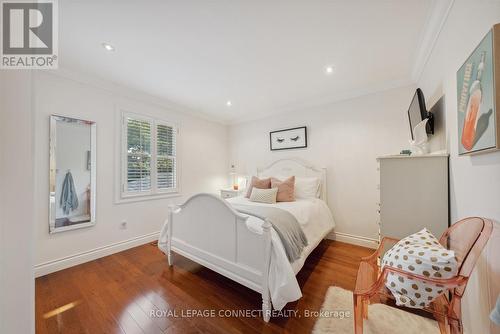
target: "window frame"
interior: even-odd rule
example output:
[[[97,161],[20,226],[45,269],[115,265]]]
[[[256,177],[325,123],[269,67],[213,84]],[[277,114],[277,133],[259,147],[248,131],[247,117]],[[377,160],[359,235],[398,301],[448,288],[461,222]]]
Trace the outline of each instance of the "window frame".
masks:
[[[122,111],[120,119],[121,134],[120,137],[121,142],[120,149],[120,178],[119,191],[120,197],[118,202],[154,199],[173,197],[181,196],[180,191],[179,154],[179,126],[171,122],[162,119],[130,112]],[[151,133],[150,151],[151,158],[150,163],[151,169],[150,171],[151,185],[150,189],[145,191],[128,191],[128,128],[127,119],[131,118],[135,120],[148,122],[151,127],[150,133]],[[175,187],[164,189],[158,188],[158,181],[157,177],[158,171],[157,128],[159,124],[173,128],[175,139],[175,155],[167,157],[173,157],[175,172]]]

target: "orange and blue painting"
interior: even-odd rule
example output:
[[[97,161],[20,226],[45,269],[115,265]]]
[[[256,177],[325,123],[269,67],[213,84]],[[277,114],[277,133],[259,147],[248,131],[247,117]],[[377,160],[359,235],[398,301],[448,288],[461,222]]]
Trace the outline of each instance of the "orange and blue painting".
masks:
[[[492,29],[483,39],[466,61],[457,73],[457,92],[458,114],[458,147],[460,155],[467,154],[476,153],[497,148],[497,126],[495,98],[494,46],[494,30]]]

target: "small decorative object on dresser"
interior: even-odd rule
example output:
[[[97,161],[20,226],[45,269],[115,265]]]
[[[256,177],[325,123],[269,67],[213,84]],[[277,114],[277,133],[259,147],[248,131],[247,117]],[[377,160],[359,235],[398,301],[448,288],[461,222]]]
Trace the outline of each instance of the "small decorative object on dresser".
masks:
[[[307,148],[307,129],[304,125],[304,127],[300,127],[281,130],[274,131],[270,132],[270,147],[271,151],[277,150],[281,150],[299,148]]]
[[[242,194],[243,193],[243,189],[235,190],[231,188],[227,188],[229,189],[221,189],[220,192],[220,196],[225,199],[229,198],[233,198],[238,196]]]
[[[457,74],[458,137],[459,155],[478,153],[500,149],[500,24],[496,24],[486,35],[459,70]]]

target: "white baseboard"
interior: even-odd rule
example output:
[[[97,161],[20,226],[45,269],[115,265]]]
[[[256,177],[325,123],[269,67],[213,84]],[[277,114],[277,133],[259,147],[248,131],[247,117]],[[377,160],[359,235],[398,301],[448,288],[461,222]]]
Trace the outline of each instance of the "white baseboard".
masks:
[[[39,264],[35,266],[35,277],[39,277],[80,264],[87,262],[138,246],[150,242],[157,240],[159,236],[159,232],[154,232],[149,234],[133,238],[105,246],[100,247],[84,252],[78,253],[73,255]],[[345,233],[332,231],[327,237],[329,239],[344,242],[374,249],[378,247],[378,240],[361,236],[357,236]]]
[[[35,273],[35,277],[39,277],[64,269],[103,257],[153,241],[158,240],[159,232],[156,232],[148,234],[97,248],[58,259],[35,265],[34,269]]]
[[[374,249],[378,248],[379,243],[378,239],[371,238],[360,236],[339,232],[332,231],[327,237],[329,239],[347,243]]]

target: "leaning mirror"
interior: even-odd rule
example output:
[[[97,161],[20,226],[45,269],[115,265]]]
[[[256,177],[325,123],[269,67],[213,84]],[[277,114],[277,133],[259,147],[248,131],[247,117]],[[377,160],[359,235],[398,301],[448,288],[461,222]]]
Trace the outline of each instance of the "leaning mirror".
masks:
[[[91,226],[95,225],[96,175],[96,126],[95,122],[59,116],[51,116],[50,121],[50,203],[49,232],[53,233]]]

